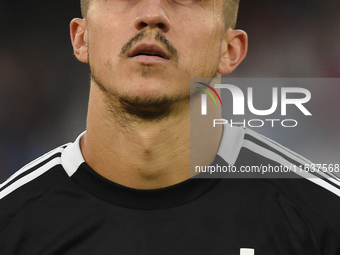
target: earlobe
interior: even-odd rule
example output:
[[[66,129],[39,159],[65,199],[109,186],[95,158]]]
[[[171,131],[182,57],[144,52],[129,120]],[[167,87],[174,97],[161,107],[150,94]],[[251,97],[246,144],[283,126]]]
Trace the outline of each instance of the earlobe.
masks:
[[[221,74],[228,74],[235,70],[239,64],[243,61],[246,56],[248,47],[248,36],[244,31],[240,30],[234,30],[230,29],[226,31],[224,40],[222,43],[221,56],[220,63],[217,71]]]
[[[80,61],[84,63],[88,63],[88,55],[87,34],[87,28],[85,19],[81,19],[77,18],[71,21],[70,26],[70,32],[72,45],[74,50],[74,54],[76,58]]]

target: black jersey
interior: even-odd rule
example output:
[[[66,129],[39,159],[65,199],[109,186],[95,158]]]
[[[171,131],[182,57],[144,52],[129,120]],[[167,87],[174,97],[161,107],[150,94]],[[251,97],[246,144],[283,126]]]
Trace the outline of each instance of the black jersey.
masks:
[[[153,190],[140,190],[129,188],[107,180],[98,174],[85,163],[80,150],[78,138],[75,142],[55,149],[21,169],[0,186],[0,255],[32,255],[89,254],[112,255],[134,254],[144,255],[161,254],[264,255],[303,255],[333,255],[340,254],[340,200],[339,179],[335,176],[309,173],[301,178],[193,178],[169,187]],[[292,165],[299,167],[308,163],[305,159],[264,137],[246,129],[236,128],[225,131],[220,149],[213,164],[238,166],[238,168],[255,165],[270,166],[285,166]]]

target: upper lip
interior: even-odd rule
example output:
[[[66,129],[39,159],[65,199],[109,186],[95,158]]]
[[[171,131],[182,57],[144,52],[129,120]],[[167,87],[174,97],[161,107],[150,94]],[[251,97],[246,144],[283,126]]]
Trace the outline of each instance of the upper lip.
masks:
[[[139,54],[143,54],[148,55],[146,54],[158,55],[165,59],[169,59],[170,57],[168,53],[159,46],[156,44],[148,44],[142,43],[144,44],[140,44],[135,47],[129,52],[128,57],[133,57]]]

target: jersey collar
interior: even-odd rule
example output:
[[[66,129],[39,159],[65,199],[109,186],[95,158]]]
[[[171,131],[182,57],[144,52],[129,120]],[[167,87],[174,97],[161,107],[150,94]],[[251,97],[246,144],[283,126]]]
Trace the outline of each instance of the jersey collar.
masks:
[[[86,131],[82,132],[77,138],[74,143],[72,143],[67,147],[66,147],[61,156],[61,163],[66,172],[69,176],[72,176],[77,170],[81,164],[85,162],[85,161],[81,152],[80,147],[80,139],[85,135]]]
[[[237,159],[241,149],[245,132],[243,128],[237,127],[232,127],[228,125],[224,125],[224,130],[219,149],[217,153],[220,157],[230,165],[234,165]],[[85,131],[79,135],[75,141],[75,142],[70,144],[63,152],[61,157],[62,165],[68,175],[71,176],[75,173],[81,164],[85,162],[81,152],[80,145],[80,139],[85,135],[86,131]]]

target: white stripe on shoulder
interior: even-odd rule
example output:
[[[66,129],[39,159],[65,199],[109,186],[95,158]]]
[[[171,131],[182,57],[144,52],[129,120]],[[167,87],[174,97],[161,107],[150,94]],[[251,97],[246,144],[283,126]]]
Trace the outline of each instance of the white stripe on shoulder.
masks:
[[[272,148],[276,150],[295,161],[299,162],[302,165],[306,165],[310,166],[315,164],[309,160],[293,151],[287,148],[273,140],[270,139],[252,130],[248,129],[246,129],[246,134],[247,134],[257,139],[266,144]],[[340,185],[340,179],[338,176],[331,172],[325,172],[321,171],[317,173],[325,178],[326,178],[332,181],[334,180],[338,182],[337,185]]]
[[[308,165],[315,165],[311,161],[307,159],[293,151],[287,148],[273,140],[260,134],[255,132],[255,131],[248,129],[246,129],[246,133],[251,136],[265,143],[280,152],[303,165],[305,164]],[[319,175],[332,181],[335,180],[340,182],[340,178],[338,176],[331,172],[325,172],[319,171]]]
[[[20,187],[28,182],[33,180],[54,166],[61,163],[61,155],[55,157],[52,156],[63,152],[65,145],[63,145],[47,153],[35,160],[29,163],[23,167],[7,179],[5,182],[0,185],[0,199],[7,195],[11,192]],[[42,166],[38,165],[49,159],[51,157],[53,157],[50,161],[45,162]],[[30,173],[28,172],[35,167],[39,167]],[[3,188],[8,185],[4,190]],[[25,175],[26,171],[28,174]],[[19,176],[24,175],[21,177]],[[11,184],[9,183],[14,182]]]
[[[295,152],[291,150],[279,143],[267,137],[248,129],[247,134],[252,136],[272,147],[277,150],[285,154],[285,155],[293,159],[295,158],[291,156],[294,156],[300,159],[300,163],[308,165],[316,165],[313,162]],[[326,178],[330,177],[340,181],[340,177],[331,172],[321,172],[323,171],[319,172],[320,175]]]
[[[307,164],[307,163],[311,164],[312,162],[302,156],[291,150],[283,146],[275,141],[268,138],[252,130],[248,129],[246,129],[246,134],[247,134],[254,137],[255,138],[268,145],[280,152],[290,157],[293,157],[294,159],[302,164]]]
[[[324,178],[331,182],[335,184],[333,185],[322,179],[317,177],[311,173],[307,172],[295,165],[296,167],[294,173],[326,189],[331,192],[340,197],[340,188],[339,190],[340,182],[332,177],[326,177]],[[252,151],[257,154],[276,162],[292,170],[292,163],[280,155],[257,144],[253,142],[248,140],[244,140],[243,147],[248,149]],[[296,155],[290,155],[290,158],[294,160],[299,162],[301,161],[300,157],[296,157]],[[282,154],[287,155],[286,152]]]
[[[30,182],[49,170],[53,167],[61,163],[60,156],[59,158],[55,158],[50,161],[41,167],[30,173],[21,178],[0,192],[0,199],[4,198],[6,196],[17,189],[26,184]]]
[[[61,153],[64,149],[63,147],[68,146],[66,145],[68,144],[64,145],[52,150],[53,151],[48,152],[40,157],[32,161],[23,167],[8,178],[4,183],[0,184],[0,189],[4,186],[6,185],[18,176],[28,170],[39,164],[47,159],[51,156],[57,153]]]

